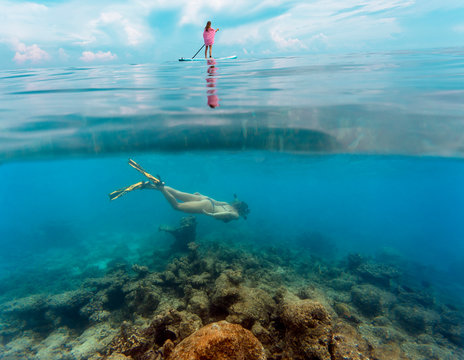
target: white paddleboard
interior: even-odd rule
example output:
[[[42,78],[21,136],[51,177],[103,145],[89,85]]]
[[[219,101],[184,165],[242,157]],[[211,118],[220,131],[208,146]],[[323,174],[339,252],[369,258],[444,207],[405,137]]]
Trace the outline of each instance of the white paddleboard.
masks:
[[[200,61],[217,60],[225,60],[236,59],[237,57],[237,55],[235,55],[231,56],[218,58],[200,58],[202,57],[196,58],[179,58],[179,61]]]

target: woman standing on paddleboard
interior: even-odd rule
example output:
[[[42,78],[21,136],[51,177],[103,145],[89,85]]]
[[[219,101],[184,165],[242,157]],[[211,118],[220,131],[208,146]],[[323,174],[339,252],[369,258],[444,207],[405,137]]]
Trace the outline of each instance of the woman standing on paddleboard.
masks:
[[[214,44],[214,40],[215,34],[219,29],[219,28],[215,30],[211,27],[211,21],[208,21],[204,30],[203,35],[204,40],[205,44],[205,58],[207,58],[207,52],[209,47],[209,51],[210,59],[212,56],[212,45]]]

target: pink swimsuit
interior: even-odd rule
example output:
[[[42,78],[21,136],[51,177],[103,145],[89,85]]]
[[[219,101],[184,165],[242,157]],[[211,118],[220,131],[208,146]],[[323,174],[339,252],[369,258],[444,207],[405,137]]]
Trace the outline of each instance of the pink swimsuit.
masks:
[[[213,45],[216,31],[212,28],[209,29],[204,31],[203,36],[206,47],[207,46]]]

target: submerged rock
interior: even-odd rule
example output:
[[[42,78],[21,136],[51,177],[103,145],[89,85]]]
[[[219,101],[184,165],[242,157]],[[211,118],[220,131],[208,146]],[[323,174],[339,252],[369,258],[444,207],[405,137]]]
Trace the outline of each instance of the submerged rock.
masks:
[[[229,314],[226,319],[230,322],[237,323],[247,328],[251,328],[255,322],[259,322],[263,324],[268,324],[270,320],[270,316],[274,310],[276,305],[274,301],[268,293],[261,289],[255,288],[250,288],[244,286],[240,288],[239,296],[239,300],[228,308],[228,312]]]
[[[355,270],[362,264],[366,261],[365,257],[360,254],[356,253],[347,255],[347,266],[348,270],[353,271]]]
[[[271,315],[276,307],[276,303],[268,293],[262,289],[249,287],[241,284],[242,278],[241,272],[228,270],[223,272],[215,281],[214,290],[212,300],[212,312],[225,317],[227,321],[240,324],[246,328],[251,329],[255,322],[259,322],[265,325],[269,324]]]
[[[310,328],[314,329],[321,325],[329,325],[331,319],[329,314],[325,308],[320,303],[307,299],[305,300],[288,301],[283,304],[281,312],[281,317],[287,329],[294,331],[301,331]]]
[[[186,252],[190,249],[188,244],[194,242],[196,237],[196,228],[197,224],[195,216],[187,216],[189,217],[184,217],[180,220],[180,224],[176,229],[166,225],[162,225],[159,227],[159,231],[163,231],[170,234],[175,238],[174,242],[171,247],[171,251],[176,252]]]
[[[286,330],[285,337],[285,353],[289,358],[296,359],[302,358],[306,359],[325,360],[330,360],[331,356],[329,350],[329,346],[332,340],[331,335],[331,317],[325,308],[320,303],[307,299],[301,300],[288,294],[284,296],[281,304],[280,315]]]
[[[153,339],[153,342],[159,346],[162,346],[166,340],[178,341],[183,339],[200,329],[203,324],[199,316],[185,311],[180,311],[172,310],[170,311],[166,311],[156,316],[153,320],[148,328],[144,332],[144,336]]]
[[[403,286],[398,287],[397,293],[398,299],[402,302],[414,305],[418,304],[422,305],[426,307],[430,307],[434,305],[435,300],[432,294],[426,291],[419,289],[414,289],[403,285]]]
[[[338,316],[350,322],[355,323],[360,323],[360,321],[353,313],[351,309],[347,304],[343,303],[335,303],[333,307]]]
[[[381,314],[383,310],[381,293],[379,291],[376,287],[369,285],[361,285],[353,287],[351,293],[352,297],[352,301],[364,315],[369,316],[376,316]]]
[[[394,313],[400,325],[407,331],[414,334],[424,332],[426,327],[426,314],[421,309],[417,307],[401,306],[396,306],[394,309]]]
[[[464,343],[464,316],[460,313],[456,311],[446,311],[441,314],[440,320],[435,326],[435,331],[441,334],[451,342],[456,345],[462,347]]]
[[[207,317],[209,313],[210,302],[207,293],[203,291],[199,290],[192,290],[188,297],[188,303],[187,310],[192,313],[195,313],[203,319]]]
[[[373,284],[379,286],[389,288],[391,284],[391,280],[398,278],[401,275],[397,268],[389,265],[373,263],[363,263],[356,268],[355,273],[359,275],[365,281]]]
[[[138,358],[136,357],[143,355],[151,347],[153,342],[150,338],[146,336],[139,330],[133,327],[126,323],[122,324],[119,335],[114,338],[108,346],[106,351],[107,355],[118,354]]]
[[[369,354],[369,344],[363,339],[362,339],[354,328],[346,324],[338,324],[333,327],[331,343],[329,345],[329,351],[331,356],[331,360],[368,360],[371,358],[365,354]]]
[[[266,358],[264,349],[262,345],[251,332],[236,324],[232,324],[225,321],[215,322],[200,329],[179,343],[166,360],[240,360],[244,359],[251,360],[265,360]]]

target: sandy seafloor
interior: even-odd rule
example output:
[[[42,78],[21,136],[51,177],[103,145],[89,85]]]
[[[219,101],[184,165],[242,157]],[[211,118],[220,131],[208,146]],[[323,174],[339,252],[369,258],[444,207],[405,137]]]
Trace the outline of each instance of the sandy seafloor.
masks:
[[[463,191],[451,185],[462,177],[463,165],[460,160],[429,158],[341,156],[310,156],[258,153],[206,153],[172,155],[140,154],[135,158],[151,173],[161,172],[167,183],[190,192],[199,191],[222,200],[232,197],[231,190],[249,203],[251,211],[248,219],[224,224],[204,216],[196,216],[194,242],[175,244],[173,236],[158,229],[162,225],[177,228],[185,215],[172,210],[158,193],[138,190],[110,203],[106,193],[144,178],[126,164],[127,158],[77,159],[4,164],[0,169],[4,215],[1,223],[3,246],[0,291],[0,359],[102,359],[119,354],[135,359],[164,359],[163,346],[168,339],[176,344],[203,325],[222,320],[239,324],[253,333],[264,346],[268,359],[463,359],[463,290],[459,219]],[[292,328],[287,310],[315,303],[322,305],[328,318],[319,324],[325,331],[315,335]],[[344,358],[337,352],[337,340],[359,352]],[[308,345],[317,336],[329,343],[310,353]],[[35,173],[33,183],[25,175]],[[431,193],[439,188],[442,194]]]

